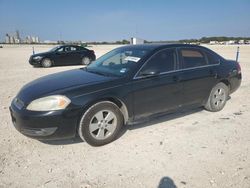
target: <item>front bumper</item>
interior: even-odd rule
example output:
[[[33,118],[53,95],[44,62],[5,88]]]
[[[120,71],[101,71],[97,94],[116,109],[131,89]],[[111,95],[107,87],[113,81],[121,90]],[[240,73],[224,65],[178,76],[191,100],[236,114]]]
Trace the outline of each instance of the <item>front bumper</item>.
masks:
[[[29,60],[29,64],[35,66],[41,66],[41,59],[39,60],[35,60],[31,57]]]
[[[70,138],[75,137],[76,133],[76,129],[78,124],[78,120],[79,114],[75,111],[68,111],[66,110],[62,111],[40,112],[34,112],[23,109],[18,109],[12,102],[10,109],[11,118],[14,125],[17,130],[24,135],[33,138],[40,140],[53,140]]]

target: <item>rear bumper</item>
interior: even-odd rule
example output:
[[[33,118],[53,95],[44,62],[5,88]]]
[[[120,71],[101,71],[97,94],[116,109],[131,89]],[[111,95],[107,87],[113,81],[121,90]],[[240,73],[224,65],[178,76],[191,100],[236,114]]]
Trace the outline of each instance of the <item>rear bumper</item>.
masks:
[[[230,94],[234,92],[240,87],[242,79],[242,74],[240,74],[242,73],[238,74],[230,78]]]
[[[96,59],[96,55],[94,54],[90,54],[90,57],[91,61],[95,61]]]
[[[78,115],[69,111],[62,111],[40,112],[33,112],[23,109],[19,110],[12,102],[10,109],[11,118],[14,125],[17,130],[24,135],[28,137],[34,138],[40,140],[53,140],[70,138],[75,137],[78,120]]]

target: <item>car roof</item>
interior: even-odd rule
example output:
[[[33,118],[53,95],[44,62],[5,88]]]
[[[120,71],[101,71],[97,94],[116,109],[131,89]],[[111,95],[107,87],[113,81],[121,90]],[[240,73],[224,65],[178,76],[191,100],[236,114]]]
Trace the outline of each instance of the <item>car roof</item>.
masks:
[[[187,44],[171,43],[172,44],[158,43],[152,43],[148,44],[144,44],[132,45],[127,45],[122,47],[128,48],[143,49],[147,49],[152,50],[160,48],[178,47],[188,47],[203,48],[202,46]]]
[[[81,47],[83,46],[75,45],[71,44],[73,45],[69,44],[67,45],[60,45],[60,47]]]

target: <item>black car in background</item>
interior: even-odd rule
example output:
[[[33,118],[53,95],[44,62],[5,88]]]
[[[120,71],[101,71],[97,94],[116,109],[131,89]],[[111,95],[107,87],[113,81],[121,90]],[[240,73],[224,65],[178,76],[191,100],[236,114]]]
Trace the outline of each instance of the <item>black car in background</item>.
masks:
[[[63,46],[58,46],[54,48],[47,52],[42,53],[38,53],[31,56],[29,60],[29,63],[34,66],[41,66],[47,68],[52,66],[63,65],[75,65],[80,64],[87,65],[89,64],[96,59],[96,58],[95,54],[93,50],[90,50],[81,46],[73,45],[61,45]]]
[[[222,110],[226,103],[231,93],[237,90],[241,83],[241,69],[239,63],[231,60],[227,60],[209,49],[200,46],[175,44],[171,45],[153,44],[149,45],[137,45],[120,47],[111,51],[84,68],[57,73],[40,78],[29,83],[22,88],[12,102],[10,108],[12,120],[17,130],[27,136],[39,139],[54,139],[74,137],[78,133],[82,139],[92,145],[97,146],[107,144],[115,139],[124,125],[152,115],[165,113],[175,111],[179,109],[204,106],[205,109],[214,112]]]

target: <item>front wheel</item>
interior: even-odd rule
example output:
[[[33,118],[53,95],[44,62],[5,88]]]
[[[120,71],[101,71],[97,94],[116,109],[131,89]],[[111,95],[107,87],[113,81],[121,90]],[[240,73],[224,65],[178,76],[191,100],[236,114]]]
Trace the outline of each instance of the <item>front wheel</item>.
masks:
[[[206,109],[209,111],[215,112],[219,111],[223,109],[227,101],[229,94],[229,90],[228,86],[221,82],[217,84],[213,87],[213,88],[211,92],[207,102],[205,106],[205,110]]]
[[[99,146],[107,144],[115,140],[118,135],[120,130],[123,125],[123,116],[119,108],[113,103],[108,101],[105,101],[97,103],[88,109],[84,114],[81,119],[78,131],[78,133],[81,139],[85,141],[89,144],[93,146]]]
[[[48,68],[52,66],[52,61],[48,58],[46,58],[42,60],[42,63],[41,63],[44,68]]]

